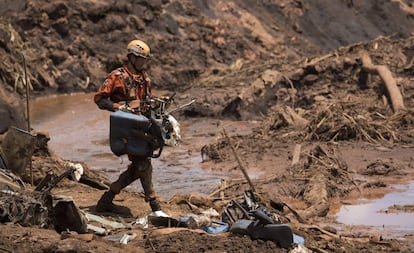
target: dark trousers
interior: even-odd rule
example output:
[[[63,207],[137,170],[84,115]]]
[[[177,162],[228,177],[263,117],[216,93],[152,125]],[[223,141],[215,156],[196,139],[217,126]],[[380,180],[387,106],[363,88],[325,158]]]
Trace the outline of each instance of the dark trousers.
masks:
[[[121,190],[129,185],[136,180],[140,179],[144,192],[145,196],[145,201],[148,202],[156,199],[156,194],[153,189],[152,178],[152,170],[151,159],[146,157],[129,156],[131,163],[128,167],[127,170],[122,173],[119,177],[117,181],[113,182],[110,186],[110,190],[116,194],[119,194]]]

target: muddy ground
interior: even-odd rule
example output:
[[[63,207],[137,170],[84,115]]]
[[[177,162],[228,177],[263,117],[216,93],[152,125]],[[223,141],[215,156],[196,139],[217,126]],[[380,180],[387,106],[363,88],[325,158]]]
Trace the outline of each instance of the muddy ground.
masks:
[[[201,131],[187,129],[179,150],[203,155],[202,169],[233,175],[239,173],[240,177],[227,180],[225,187],[212,191],[201,204],[194,200],[199,193],[179,195],[161,202],[163,210],[174,217],[214,206],[220,212],[229,200],[240,197],[250,187],[239,168],[246,168],[249,174],[254,176],[253,183],[261,203],[278,215],[305,239],[305,247],[316,252],[413,252],[413,230],[401,237],[383,236],[375,231],[337,224],[330,215],[338,205],[352,202],[361,197],[380,196],[391,191],[392,184],[403,184],[413,180],[413,122],[414,86],[413,82],[414,10],[410,1],[290,1],[134,1],[117,1],[116,5],[108,1],[83,0],[76,3],[61,1],[6,1],[0,21],[0,50],[2,58],[0,65],[2,133],[12,125],[25,128],[24,107],[24,71],[21,50],[26,49],[27,66],[32,98],[50,94],[95,91],[110,70],[120,64],[125,58],[123,49],[131,37],[144,37],[156,54],[149,67],[155,89],[177,91],[176,103],[196,98],[196,104],[174,115],[185,125],[208,123],[211,128]],[[288,252],[272,243],[229,234],[211,235],[195,230],[137,228],[127,231],[138,235],[127,245],[113,243],[97,235],[90,243],[77,238],[63,239],[53,230],[15,224],[2,224],[0,232],[0,248],[7,252]],[[54,188],[52,193],[71,196],[81,210],[94,213],[94,205],[103,191],[65,179]],[[53,155],[53,151],[38,150],[32,160],[36,184],[50,168],[57,175],[64,170],[63,159]],[[128,222],[150,213],[141,193],[124,191],[116,199],[117,204],[128,207],[131,213],[122,218]],[[410,205],[403,207],[390,207],[390,211],[410,212]],[[379,64],[386,67],[386,77],[377,74]],[[365,51],[374,66],[367,66],[363,57]],[[164,157],[175,156],[174,149],[167,149]],[[247,121],[252,123],[248,131],[240,131]],[[117,216],[105,214],[107,218],[119,220]],[[98,178],[95,170],[89,174]]]

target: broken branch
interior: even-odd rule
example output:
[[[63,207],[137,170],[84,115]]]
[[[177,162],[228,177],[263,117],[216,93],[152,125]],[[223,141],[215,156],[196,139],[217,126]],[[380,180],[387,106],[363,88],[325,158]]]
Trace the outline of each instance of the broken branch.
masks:
[[[389,95],[391,101],[393,112],[397,112],[405,108],[403,101],[403,99],[396,82],[387,66],[383,65],[374,65],[372,62],[370,57],[367,52],[363,51],[361,54],[362,66],[362,70],[371,74],[376,74],[380,76],[384,83]]]

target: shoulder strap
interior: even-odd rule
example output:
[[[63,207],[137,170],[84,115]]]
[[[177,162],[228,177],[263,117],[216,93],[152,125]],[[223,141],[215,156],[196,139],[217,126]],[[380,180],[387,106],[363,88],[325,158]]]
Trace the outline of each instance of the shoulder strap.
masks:
[[[120,67],[117,69],[119,72],[119,74],[118,74],[122,79],[124,81],[126,94],[125,95],[126,99],[125,100],[126,105],[128,106],[129,104],[129,100],[130,84],[131,81],[130,78],[126,78],[125,74],[129,76],[128,72],[123,68],[125,67]]]
[[[151,92],[150,79],[146,71],[142,70],[141,72],[143,76],[144,82],[145,80],[144,85],[144,97],[147,97],[151,95]]]

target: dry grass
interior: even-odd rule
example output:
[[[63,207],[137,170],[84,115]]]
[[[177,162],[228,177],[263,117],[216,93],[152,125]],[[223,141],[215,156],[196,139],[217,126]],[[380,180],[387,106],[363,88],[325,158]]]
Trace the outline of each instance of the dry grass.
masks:
[[[383,119],[373,119],[379,117],[372,117],[374,113],[367,113],[364,115],[359,114],[355,111],[350,111],[346,112],[343,108],[332,105],[327,109],[320,112],[317,115],[308,125],[306,131],[306,140],[330,141],[357,140],[366,141],[372,143],[387,142],[391,143],[398,142],[399,136],[394,121],[388,120],[384,117]]]

